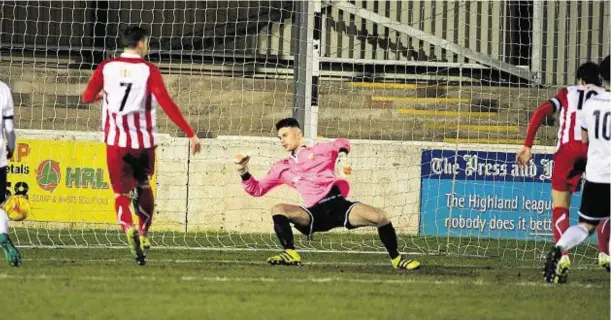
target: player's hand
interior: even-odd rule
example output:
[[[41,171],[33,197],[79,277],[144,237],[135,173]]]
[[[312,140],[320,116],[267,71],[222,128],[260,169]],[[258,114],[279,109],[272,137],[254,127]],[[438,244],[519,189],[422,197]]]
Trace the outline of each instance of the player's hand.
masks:
[[[336,162],[336,170],[340,176],[345,177],[349,176],[352,172],[352,163],[346,152],[340,152],[338,155]]]
[[[201,144],[198,137],[195,135],[190,138],[189,137],[191,153],[194,155],[200,153],[201,149]]]
[[[240,175],[243,175],[248,172],[248,163],[250,159],[249,155],[239,154],[235,156],[234,162],[236,165],[236,169]]]
[[[532,156],[532,152],[530,147],[524,146],[523,146],[521,150],[517,153],[517,155],[516,159],[519,164],[523,165],[527,165],[530,160]]]
[[[14,150],[12,150],[7,147],[7,159],[11,159],[13,156]]]

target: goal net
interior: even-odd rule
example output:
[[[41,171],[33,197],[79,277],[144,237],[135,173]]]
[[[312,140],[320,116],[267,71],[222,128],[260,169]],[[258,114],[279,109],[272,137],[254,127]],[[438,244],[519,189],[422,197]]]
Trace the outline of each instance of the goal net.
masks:
[[[532,109],[555,94],[560,87],[574,84],[576,68],[585,61],[598,62],[609,53],[609,2],[321,1],[320,23],[312,25],[321,42],[311,69],[320,76],[313,84],[315,139],[350,138],[353,144],[350,198],[384,209],[400,235],[400,248],[403,252],[515,257],[527,260],[538,259],[552,242],[550,179],[557,126],[551,117],[538,133],[533,161],[526,167],[515,166],[515,154],[522,143]],[[293,114],[295,61],[299,48],[300,21],[295,1],[75,1],[0,2],[0,79],[10,85],[14,95],[19,147],[9,166],[9,192],[28,193],[34,211],[25,221],[11,223],[16,243],[23,246],[121,246],[126,243],[116,220],[106,167],[104,146],[100,144],[101,106],[80,104],[80,95],[97,63],[120,54],[119,31],[128,24],[140,24],[151,31],[149,60],[159,66],[171,94],[203,141],[203,154],[189,157],[188,142],[162,112],[158,112],[160,137],[155,178],[156,209],[152,230],[153,244],[158,247],[278,250],[269,210],[277,203],[301,204],[298,194],[284,186],[259,199],[247,196],[231,163],[236,152],[250,153],[252,174],[259,179],[283,154],[275,137],[275,122]],[[307,238],[295,231],[297,247],[310,251],[385,252],[373,227],[353,231],[337,230]],[[576,248],[575,256],[591,262],[594,245]],[[580,196],[577,192],[571,208],[571,222],[575,223]]]

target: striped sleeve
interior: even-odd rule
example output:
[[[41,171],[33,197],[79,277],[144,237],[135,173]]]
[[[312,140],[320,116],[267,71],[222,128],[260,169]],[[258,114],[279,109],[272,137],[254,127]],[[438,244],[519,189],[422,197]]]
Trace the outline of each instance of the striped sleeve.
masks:
[[[568,90],[566,88],[562,88],[556,95],[556,96],[549,100],[549,101],[552,105],[554,108],[554,112],[556,112],[560,111],[564,103],[566,103],[567,99]]]

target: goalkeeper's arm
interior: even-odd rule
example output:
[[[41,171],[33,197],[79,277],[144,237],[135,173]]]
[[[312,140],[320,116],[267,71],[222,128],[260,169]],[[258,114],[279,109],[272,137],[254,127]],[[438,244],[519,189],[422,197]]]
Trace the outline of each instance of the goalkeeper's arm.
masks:
[[[282,182],[279,176],[278,164],[274,165],[267,175],[259,181],[254,178],[249,172],[248,168],[249,156],[245,156],[239,155],[235,161],[237,170],[241,177],[244,190],[253,197],[261,197],[275,187],[281,185]]]

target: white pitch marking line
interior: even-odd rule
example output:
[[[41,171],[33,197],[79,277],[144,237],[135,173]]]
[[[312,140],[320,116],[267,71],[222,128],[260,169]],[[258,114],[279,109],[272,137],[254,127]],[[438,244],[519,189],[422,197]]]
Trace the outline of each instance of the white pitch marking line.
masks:
[[[313,277],[301,279],[295,278],[277,278],[255,277],[213,277],[191,276],[182,276],[179,280],[184,281],[219,282],[235,282],[274,283],[279,282],[284,283],[288,282],[297,283],[343,283],[366,284],[389,284],[393,285],[400,284],[452,285],[498,286],[503,284],[488,282],[481,280],[472,281],[434,280],[410,279],[360,279],[331,277],[317,278]],[[56,276],[40,274],[31,276],[15,275],[10,275],[6,273],[0,273],[0,279],[17,279],[21,280],[25,279],[36,280],[74,280],[85,281],[116,282],[116,277],[94,276]],[[555,287],[553,285],[542,282],[524,281],[511,283],[509,285],[540,287]],[[605,288],[601,285],[574,283],[562,284],[561,287],[596,288]],[[160,278],[140,276],[135,278],[150,281],[174,281],[177,279],[170,277]]]
[[[179,264],[200,263],[234,263],[254,265],[267,265],[267,261],[237,260],[207,259],[149,259],[146,260],[150,262],[175,263]],[[105,262],[119,262],[132,261],[132,259],[85,259],[53,258],[34,259],[24,259],[24,261],[72,262],[90,262],[94,263]],[[321,265],[326,266],[386,266],[390,267],[390,263],[376,263],[354,262],[340,262],[336,261],[332,262],[310,262],[306,261],[302,263],[305,266],[312,265],[317,266]],[[483,265],[446,265],[448,266],[434,264],[433,267],[460,268],[472,268],[477,269],[486,268],[489,266]],[[572,266],[571,270],[603,270],[596,266]],[[536,270],[541,268],[538,266],[514,266],[513,269]],[[422,267],[425,268],[426,264]]]

